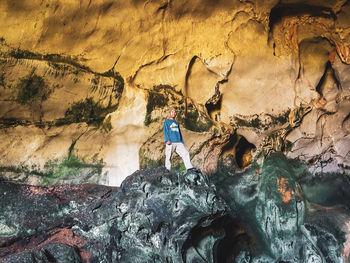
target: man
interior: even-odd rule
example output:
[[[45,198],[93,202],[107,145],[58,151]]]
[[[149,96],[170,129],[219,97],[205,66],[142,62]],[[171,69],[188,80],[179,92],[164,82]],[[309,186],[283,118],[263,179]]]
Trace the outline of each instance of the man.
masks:
[[[182,136],[180,129],[179,124],[175,119],[176,115],[176,111],[174,108],[170,108],[169,113],[169,118],[164,121],[163,128],[166,146],[166,151],[165,149],[166,154],[165,165],[169,172],[171,168],[171,164],[170,160],[172,154],[175,150],[183,160],[185,166],[188,171],[194,169],[191,163],[189,153],[187,149],[185,148]]]

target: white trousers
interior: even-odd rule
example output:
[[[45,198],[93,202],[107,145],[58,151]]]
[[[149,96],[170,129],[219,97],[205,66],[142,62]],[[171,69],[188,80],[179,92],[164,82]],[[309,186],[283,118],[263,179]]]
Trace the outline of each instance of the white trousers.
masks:
[[[190,160],[190,156],[188,151],[185,147],[183,143],[173,143],[170,145],[166,144],[166,151],[165,149],[166,155],[165,162],[165,166],[170,172],[171,166],[171,162],[170,160],[173,152],[176,151],[183,160],[184,164],[187,170],[188,169],[193,168],[193,167]]]

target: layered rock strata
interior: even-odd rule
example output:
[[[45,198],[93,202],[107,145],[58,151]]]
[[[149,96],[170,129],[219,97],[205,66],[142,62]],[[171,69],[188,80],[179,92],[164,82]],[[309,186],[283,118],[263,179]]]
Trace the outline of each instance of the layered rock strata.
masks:
[[[35,184],[73,182],[80,181],[69,172],[58,172],[68,163],[78,159],[74,168],[87,167],[102,167],[91,173],[81,170],[80,182],[96,182],[119,186],[125,177],[140,167],[150,167],[162,164],[163,152],[161,125],[170,106],[176,106],[180,114],[180,123],[188,132],[184,138],[194,163],[208,174],[216,171],[220,162],[244,170],[259,153],[269,154],[281,150],[291,157],[297,157],[310,164],[312,173],[329,172],[349,173],[349,86],[347,74],[349,67],[349,18],[350,6],[347,0],[297,1],[282,0],[250,1],[137,1],[133,0],[120,2],[105,0],[97,2],[55,1],[32,1],[28,3],[6,0],[0,3],[0,85],[1,153],[1,176]],[[178,161],[174,160],[176,169],[183,169]]]

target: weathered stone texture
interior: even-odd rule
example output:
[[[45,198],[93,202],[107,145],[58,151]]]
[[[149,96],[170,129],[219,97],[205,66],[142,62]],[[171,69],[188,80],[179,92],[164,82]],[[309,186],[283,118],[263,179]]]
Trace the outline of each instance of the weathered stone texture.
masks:
[[[260,159],[243,173],[217,173],[210,178],[198,171],[194,171],[184,174],[170,173],[164,168],[156,168],[140,170],[126,178],[119,189],[95,184],[51,186],[44,187],[23,185],[0,181],[0,191],[2,198],[0,202],[0,261],[5,262],[131,262],[250,262],[345,262],[348,258],[349,234],[348,230],[350,197],[347,190],[349,181],[340,174],[329,175],[325,174],[316,178],[306,171],[306,166],[294,160],[289,160],[280,153],[273,154],[267,159]]]
[[[349,126],[348,110],[349,92],[348,74],[350,59],[349,5],[346,0],[328,1],[202,1],[85,1],[34,1],[23,3],[7,0],[0,3],[0,88],[0,121],[4,131],[27,140],[13,128],[20,126],[30,134],[34,131],[41,140],[36,147],[24,144],[17,149],[5,142],[1,166],[5,169],[38,166],[28,171],[45,175],[49,172],[42,166],[54,160],[61,162],[72,154],[88,165],[101,161],[104,165],[104,173],[94,175],[96,178],[108,171],[109,185],[119,185],[126,176],[140,167],[151,166],[152,162],[162,159],[161,134],[155,138],[159,149],[155,151],[144,147],[159,130],[170,105],[178,108],[181,126],[190,131],[210,133],[200,144],[210,143],[209,138],[225,136],[229,131],[232,139],[229,144],[221,143],[214,159],[220,162],[228,148],[236,160],[242,158],[236,155],[238,143],[242,136],[252,145],[245,149],[254,158],[256,153],[282,151],[292,157],[300,157],[311,164],[313,173],[321,171],[338,171],[349,173],[349,154],[345,149],[348,144]],[[193,161],[202,167],[211,166],[206,172],[215,171],[217,165],[210,164],[208,147],[202,147],[201,152],[192,152]],[[62,146],[57,153],[52,153],[49,134],[54,129],[56,138],[52,141],[59,144],[62,137]],[[40,159],[16,158],[19,150],[25,156],[40,156]],[[304,136],[300,130],[309,134],[316,134],[312,138]],[[60,125],[71,132],[58,132]],[[151,160],[149,164],[142,162],[146,159]],[[1,141],[8,141],[2,134]],[[153,154],[144,156],[140,152]],[[40,183],[38,178],[32,181]]]

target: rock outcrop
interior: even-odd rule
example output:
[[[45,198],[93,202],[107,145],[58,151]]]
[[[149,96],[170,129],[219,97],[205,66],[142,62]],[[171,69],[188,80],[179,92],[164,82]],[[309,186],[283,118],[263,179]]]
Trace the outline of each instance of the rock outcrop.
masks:
[[[153,0],[100,1],[50,0],[17,1],[1,0],[0,6],[0,257],[2,262],[255,262],[348,262],[350,250],[349,207],[350,139],[350,2],[346,0],[251,0],[191,1]],[[186,173],[180,157],[174,157],[171,173],[162,168],[164,161],[164,142],[162,124],[170,107],[176,107],[186,146],[190,152],[192,162],[199,170]]]
[[[244,222],[247,232],[254,242],[254,248],[246,243],[236,255],[227,261],[216,261],[220,262],[343,262],[348,260],[348,230],[347,221],[349,216],[347,203],[349,199],[346,189],[350,182],[340,174],[334,175],[330,177],[326,176],[315,179],[307,170],[307,166],[302,165],[294,160],[288,160],[281,154],[274,154],[269,158],[262,162],[253,163],[252,167],[242,174],[219,173],[211,178],[216,187],[218,193],[226,202],[232,214],[237,215],[239,220]],[[327,183],[335,179],[331,187],[332,191],[328,192]],[[230,242],[231,246],[235,244],[241,246],[238,242]]]
[[[126,178],[119,189],[94,184],[51,186],[44,187],[23,185],[0,181],[1,200],[0,233],[0,254],[1,262],[139,262],[335,262],[346,262],[349,255],[349,233],[348,224],[350,217],[349,211],[350,197],[348,193],[349,182],[341,175],[325,176],[316,179],[307,171],[307,167],[293,160],[289,160],[281,154],[274,154],[264,162],[256,162],[244,173],[237,174],[223,173],[213,175],[210,179],[198,171],[194,171],[184,174],[170,173],[164,168],[156,168],[141,170]]]
[[[208,174],[215,173],[220,163],[245,170],[259,153],[269,154],[281,150],[290,157],[297,157],[310,164],[310,171],[314,174],[322,172],[337,172],[349,174],[350,155],[349,122],[349,83],[347,75],[350,65],[349,46],[350,4],[344,0],[301,1],[275,0],[253,1],[141,1],[129,0],[122,3],[106,0],[97,2],[55,1],[32,1],[28,3],[6,0],[0,3],[0,87],[0,124],[1,173],[4,177],[32,184],[51,184],[69,182],[87,182],[119,185],[126,176],[141,167],[151,167],[162,164],[163,152],[162,123],[170,106],[175,106],[179,112],[179,120],[186,133],[185,140],[194,163]],[[73,159],[78,160],[75,169],[84,168],[73,177],[57,171]],[[179,161],[174,160],[176,169],[182,169]],[[85,167],[100,167],[92,171],[86,171]]]
[[[35,260],[67,262],[166,262],[178,262],[199,259],[202,253],[197,250],[197,241],[201,240],[202,250],[205,257],[213,258],[210,248],[224,234],[217,222],[227,220],[226,206],[217,195],[214,187],[210,185],[207,177],[197,172],[181,175],[167,172],[165,168],[139,171],[128,177],[118,189],[97,185],[87,185],[38,187],[1,182],[1,212],[1,241],[0,258],[5,262],[37,262]],[[65,253],[61,254],[62,249]]]

